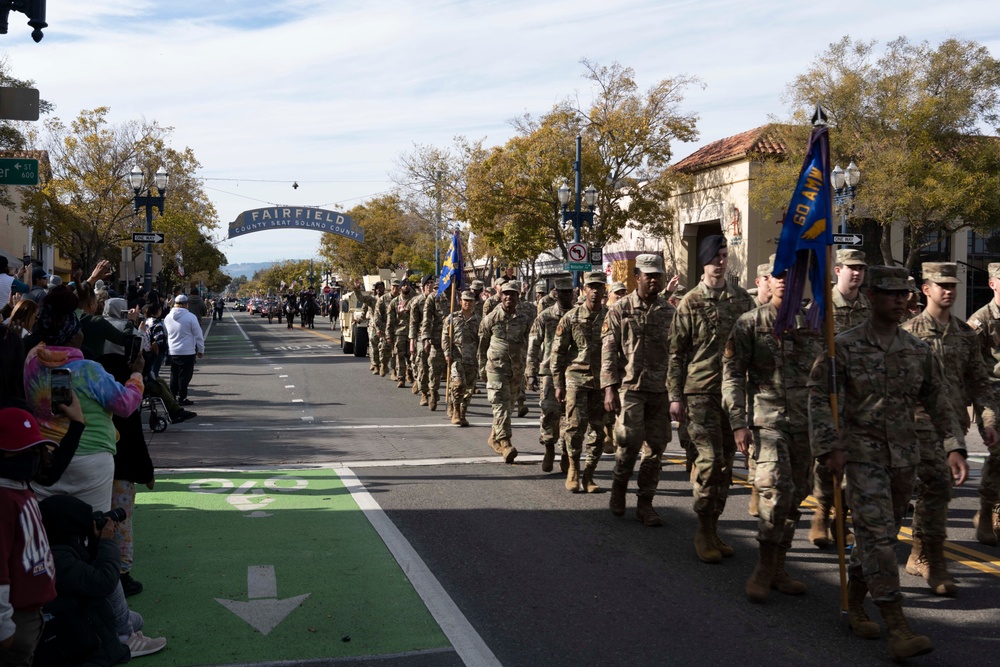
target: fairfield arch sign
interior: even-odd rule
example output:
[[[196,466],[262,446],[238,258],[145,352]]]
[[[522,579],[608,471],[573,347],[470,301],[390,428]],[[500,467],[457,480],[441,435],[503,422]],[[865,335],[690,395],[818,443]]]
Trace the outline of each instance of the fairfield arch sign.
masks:
[[[308,207],[270,207],[259,209],[247,210],[239,215],[229,226],[229,239],[254,232],[284,229],[299,229],[317,231],[337,234],[364,243],[364,231],[347,215],[340,212]]]

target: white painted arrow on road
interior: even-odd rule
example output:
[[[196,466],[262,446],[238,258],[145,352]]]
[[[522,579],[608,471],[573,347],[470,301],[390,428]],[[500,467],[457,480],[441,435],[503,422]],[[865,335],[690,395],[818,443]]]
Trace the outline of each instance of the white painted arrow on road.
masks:
[[[275,569],[273,565],[247,567],[247,579],[248,601],[216,599],[222,605],[265,636],[279,624],[311,594],[304,594],[282,600],[277,599],[277,587]]]

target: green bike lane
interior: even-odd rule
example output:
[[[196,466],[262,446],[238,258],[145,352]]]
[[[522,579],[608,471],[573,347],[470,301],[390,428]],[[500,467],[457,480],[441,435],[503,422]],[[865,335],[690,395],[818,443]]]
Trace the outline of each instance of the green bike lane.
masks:
[[[145,618],[147,635],[168,637],[167,649],[142,661],[150,667],[165,666],[274,664],[495,665],[499,663],[417,555],[348,468],[297,470],[184,470],[159,472],[154,490],[137,494],[136,576],[143,581],[146,591],[128,601]]]

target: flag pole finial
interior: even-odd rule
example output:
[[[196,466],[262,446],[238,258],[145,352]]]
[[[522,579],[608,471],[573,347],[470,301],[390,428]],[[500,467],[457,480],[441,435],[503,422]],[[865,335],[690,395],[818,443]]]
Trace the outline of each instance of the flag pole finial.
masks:
[[[820,102],[817,102],[815,111],[812,118],[812,123],[813,127],[828,126],[828,117],[826,113],[823,109]]]

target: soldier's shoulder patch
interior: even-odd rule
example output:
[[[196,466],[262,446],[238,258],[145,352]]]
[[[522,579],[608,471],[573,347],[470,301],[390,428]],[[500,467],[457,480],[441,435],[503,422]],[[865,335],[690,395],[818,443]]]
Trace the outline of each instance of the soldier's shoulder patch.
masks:
[[[981,325],[981,321],[976,318],[969,321],[968,324],[972,327],[976,329],[978,329]]]
[[[727,358],[732,358],[735,354],[735,344],[733,340],[729,339],[726,343],[724,350],[724,356]]]
[[[561,336],[563,332],[563,327],[561,323],[557,327],[555,332],[557,336]]]
[[[610,328],[610,320],[606,319],[605,320],[601,328],[602,334],[607,332]]]

